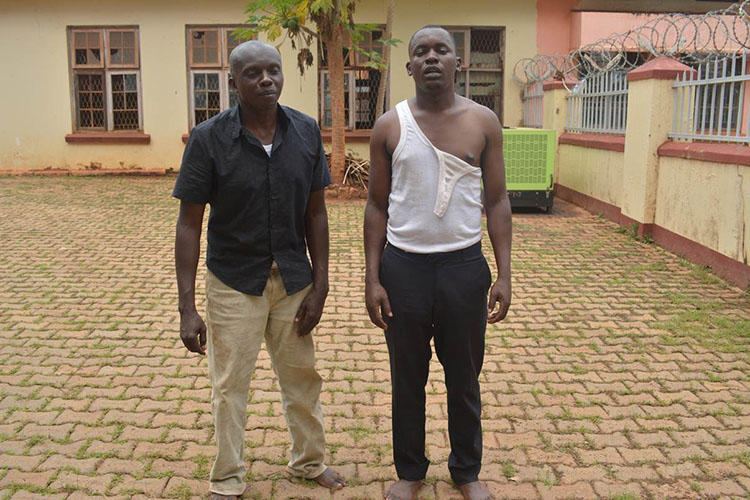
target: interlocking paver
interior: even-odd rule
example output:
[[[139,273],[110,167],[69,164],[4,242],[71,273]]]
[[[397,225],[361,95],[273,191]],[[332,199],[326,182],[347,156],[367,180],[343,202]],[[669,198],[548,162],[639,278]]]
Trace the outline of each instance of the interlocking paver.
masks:
[[[514,213],[513,306],[505,322],[488,328],[482,382],[485,423],[485,466],[480,476],[502,498],[738,498],[750,496],[750,296],[660,248],[633,240],[608,221],[560,201],[551,214]],[[186,353],[178,338],[172,246],[177,203],[169,197],[174,178],[5,178],[0,178],[0,404],[0,498],[134,498],[206,498],[208,473],[214,452],[206,361]],[[361,243],[362,202],[331,202],[331,293],[315,337],[329,440],[329,462],[346,474],[351,486],[334,494],[289,478],[283,473],[288,443],[277,384],[266,351],[260,353],[250,395],[246,456],[255,499],[377,499],[394,477],[390,444],[390,377],[383,333],[370,324],[363,306],[364,257]],[[459,498],[448,477],[445,391],[441,368],[434,362],[427,388],[427,450],[433,462],[422,496],[424,500]],[[199,267],[197,307],[204,309],[203,266]]]

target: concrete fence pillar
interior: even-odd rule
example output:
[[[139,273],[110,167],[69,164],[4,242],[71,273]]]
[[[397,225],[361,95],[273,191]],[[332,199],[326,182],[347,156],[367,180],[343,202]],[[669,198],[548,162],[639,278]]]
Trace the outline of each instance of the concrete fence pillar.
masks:
[[[667,57],[659,57],[629,72],[627,76],[629,84],[624,160],[622,177],[621,210],[623,215],[639,223],[638,234],[649,233],[649,226],[654,223],[659,166],[658,147],[667,140],[673,119],[674,99],[672,84],[677,76],[685,71],[694,71],[686,65]]]
[[[565,131],[567,112],[567,97],[570,91],[577,82],[569,81],[565,82],[559,81],[550,81],[543,84],[544,97],[543,98],[543,128],[555,131],[556,136],[555,141],[556,146],[555,155],[555,165],[554,178],[556,182],[559,177],[559,138]]]

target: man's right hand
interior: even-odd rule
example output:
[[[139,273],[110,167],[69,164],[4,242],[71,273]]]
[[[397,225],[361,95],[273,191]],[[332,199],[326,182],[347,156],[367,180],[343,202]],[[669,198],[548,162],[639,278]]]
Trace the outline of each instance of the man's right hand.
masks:
[[[366,306],[372,323],[376,326],[382,329],[386,329],[387,325],[383,317],[384,314],[389,318],[393,316],[387,293],[384,287],[379,283],[373,283],[367,282],[365,289]]]
[[[189,351],[205,355],[206,343],[206,325],[198,313],[194,309],[181,312],[180,317],[180,336],[183,343]]]

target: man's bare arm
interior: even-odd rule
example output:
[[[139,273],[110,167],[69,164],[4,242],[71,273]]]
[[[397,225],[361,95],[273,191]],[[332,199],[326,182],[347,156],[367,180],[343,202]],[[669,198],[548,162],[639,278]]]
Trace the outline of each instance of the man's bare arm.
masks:
[[[370,147],[370,163],[368,187],[368,199],[365,210],[364,229],[364,241],[366,264],[365,291],[367,309],[372,323],[384,330],[387,326],[382,315],[393,316],[387,294],[380,282],[379,271],[382,252],[386,242],[386,233],[388,202],[391,186],[391,155],[388,150],[388,133],[393,126],[398,126],[398,117],[392,111],[382,116],[376,123],[371,134]]]
[[[320,320],[329,289],[328,271],[329,255],[329,230],[324,190],[311,192],[305,215],[305,230],[306,240],[312,262],[313,274],[313,282],[312,287],[300,305],[295,319],[298,335],[303,336],[310,333]]]
[[[181,201],[176,229],[175,246],[175,263],[178,291],[178,307],[180,314],[180,335],[184,345],[189,351],[198,353],[205,354],[206,337],[206,326],[196,309],[195,302],[195,284],[197,265],[200,253],[200,241],[205,205]]]
[[[482,159],[485,201],[485,209],[488,231],[498,271],[498,277],[491,287],[488,303],[488,323],[494,323],[500,321],[506,317],[511,301],[511,286],[510,267],[512,232],[511,209],[506,187],[505,170],[502,149],[502,127],[494,113],[482,111],[485,115],[487,141]],[[495,309],[499,302],[499,310]]]

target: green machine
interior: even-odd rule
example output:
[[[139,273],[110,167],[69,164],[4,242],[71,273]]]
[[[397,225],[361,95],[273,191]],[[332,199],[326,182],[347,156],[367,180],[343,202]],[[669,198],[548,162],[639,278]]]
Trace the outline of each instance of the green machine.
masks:
[[[536,207],[548,211],[552,208],[554,195],[555,131],[532,128],[507,128],[503,131],[503,147],[506,175],[507,189],[512,207]]]

